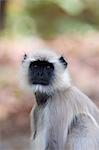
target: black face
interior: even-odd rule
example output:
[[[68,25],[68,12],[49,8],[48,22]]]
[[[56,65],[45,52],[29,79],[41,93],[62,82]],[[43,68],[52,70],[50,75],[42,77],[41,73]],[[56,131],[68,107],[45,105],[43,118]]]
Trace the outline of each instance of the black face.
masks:
[[[32,84],[33,84],[37,85],[38,84],[46,86],[50,84],[51,84],[54,73],[54,65],[53,64],[48,62],[49,61],[41,60],[43,61],[39,60],[36,60],[38,61],[34,61],[30,63],[28,74],[29,79],[29,83]]]

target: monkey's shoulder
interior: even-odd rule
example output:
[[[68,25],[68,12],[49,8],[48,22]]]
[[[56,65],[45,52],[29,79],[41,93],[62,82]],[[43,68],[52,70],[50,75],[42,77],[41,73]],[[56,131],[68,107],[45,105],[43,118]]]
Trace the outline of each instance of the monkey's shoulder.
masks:
[[[67,91],[67,93],[68,93],[73,96],[74,96],[75,99],[75,97],[78,98],[76,97],[80,98],[78,97],[85,99],[90,100],[90,99],[86,94],[76,87],[75,86],[71,86]]]
[[[96,105],[95,105],[91,99],[84,93],[79,89],[74,86],[71,86],[65,93],[66,98],[71,100],[73,102],[74,100],[78,105],[78,103],[82,105],[83,106],[84,105],[88,107],[93,107],[91,108],[97,109]],[[72,100],[73,98],[73,101]]]

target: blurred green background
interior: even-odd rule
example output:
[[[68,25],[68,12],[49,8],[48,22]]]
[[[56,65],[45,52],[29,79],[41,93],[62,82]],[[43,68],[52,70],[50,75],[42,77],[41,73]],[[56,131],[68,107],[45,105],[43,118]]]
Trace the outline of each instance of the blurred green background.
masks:
[[[65,33],[70,32],[68,33],[73,32],[83,33],[91,31],[97,31],[99,28],[99,8],[98,10],[99,5],[99,1],[95,0],[1,0],[1,21],[1,28],[5,28],[6,35],[10,36],[14,34],[19,35],[30,35],[37,34],[37,33],[41,36],[46,38]]]
[[[47,46],[65,55],[69,63],[69,68],[72,80],[75,85],[76,85],[84,92],[99,106],[99,1],[97,0],[0,0],[0,150],[29,150],[30,126],[30,121],[29,114],[34,102],[32,94],[27,92],[20,89],[18,75],[22,57],[24,53],[33,50]]]

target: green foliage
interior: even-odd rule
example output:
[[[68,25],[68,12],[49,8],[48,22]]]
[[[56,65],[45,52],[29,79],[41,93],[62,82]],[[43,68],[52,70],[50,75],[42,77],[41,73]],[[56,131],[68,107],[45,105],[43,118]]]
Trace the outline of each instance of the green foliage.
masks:
[[[85,3],[81,0],[59,0],[58,3],[58,5],[64,9],[64,11],[65,11],[70,15],[74,15],[72,16],[80,14],[85,8]]]
[[[90,24],[82,17],[75,17],[67,15],[66,11],[65,11],[60,7],[58,7],[58,5],[52,3],[48,3],[48,0],[47,3],[37,5],[37,4],[32,7],[29,5],[28,7],[26,4],[26,8],[28,13],[31,18],[34,18],[38,34],[41,36],[46,37],[51,37],[55,35],[64,33],[65,32],[78,32],[83,33],[91,31],[95,31],[95,26],[94,26]]]
[[[98,25],[99,19],[98,20],[99,13],[96,0],[94,0],[96,3],[94,4],[88,0],[82,1],[84,0],[27,0],[23,0],[17,4],[18,2],[19,1],[15,0],[12,2],[15,3],[9,10],[8,8],[7,17],[7,25],[6,25],[9,32],[10,34],[12,30],[15,34],[28,35],[30,35],[37,34],[44,37],[51,37],[55,35],[60,34],[67,32],[78,32],[83,33],[96,30],[96,28],[95,24]],[[94,26],[93,24],[94,22]]]

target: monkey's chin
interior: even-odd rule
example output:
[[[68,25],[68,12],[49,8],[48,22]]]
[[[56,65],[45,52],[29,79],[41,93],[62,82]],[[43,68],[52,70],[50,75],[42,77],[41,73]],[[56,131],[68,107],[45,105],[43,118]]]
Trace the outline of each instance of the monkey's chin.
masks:
[[[38,84],[36,85],[32,85],[32,87],[31,88],[34,93],[38,92],[43,93],[50,94],[54,92],[54,89],[50,86],[52,85],[46,85],[46,86]]]

